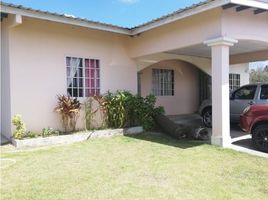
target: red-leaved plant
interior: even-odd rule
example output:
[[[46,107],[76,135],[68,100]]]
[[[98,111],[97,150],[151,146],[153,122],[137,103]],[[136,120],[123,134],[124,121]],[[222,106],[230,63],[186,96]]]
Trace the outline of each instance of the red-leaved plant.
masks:
[[[61,116],[62,125],[64,129],[65,132],[71,132],[75,131],[76,123],[80,113],[81,108],[81,104],[77,98],[69,97],[71,96],[62,95],[58,95],[57,98],[58,100],[56,108],[55,106],[55,111],[59,113]]]

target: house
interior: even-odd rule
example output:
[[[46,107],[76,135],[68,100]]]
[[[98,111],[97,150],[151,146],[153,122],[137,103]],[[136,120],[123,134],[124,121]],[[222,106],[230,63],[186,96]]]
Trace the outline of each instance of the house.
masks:
[[[194,5],[133,28],[126,28],[48,12],[1,2],[1,132],[5,137],[10,138],[12,130],[11,119],[15,114],[21,114],[29,130],[38,131],[48,126],[60,129],[60,122],[58,116],[52,109],[56,106],[56,94],[67,94],[77,97],[82,101],[89,96],[117,90],[126,90],[143,95],[154,93],[157,97],[157,104],[164,106],[168,115],[191,113],[196,111],[201,101],[210,96],[210,86],[212,91],[213,117],[212,143],[221,146],[228,146],[230,139],[229,116],[229,90],[248,83],[248,63],[253,61],[268,60],[268,3],[250,0],[209,0]],[[77,126],[84,127],[82,118]]]

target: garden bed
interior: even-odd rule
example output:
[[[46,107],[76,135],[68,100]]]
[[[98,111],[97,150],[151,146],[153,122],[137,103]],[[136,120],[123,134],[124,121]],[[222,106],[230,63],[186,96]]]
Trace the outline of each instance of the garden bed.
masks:
[[[90,138],[105,137],[120,135],[125,135],[138,134],[143,132],[143,128],[141,127],[131,127],[133,128],[117,129],[108,129],[104,130],[88,131],[82,132],[66,135],[55,136],[26,139],[21,140],[17,139],[12,139],[12,143],[15,147],[19,148],[32,147],[45,146],[63,144],[70,144],[72,143],[84,141],[90,139]]]

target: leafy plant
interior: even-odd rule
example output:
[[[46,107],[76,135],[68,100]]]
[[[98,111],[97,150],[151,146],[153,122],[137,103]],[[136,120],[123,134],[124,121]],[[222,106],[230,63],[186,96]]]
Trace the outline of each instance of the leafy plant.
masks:
[[[85,120],[86,130],[98,129],[102,129],[106,127],[106,112],[101,108],[103,108],[102,106],[104,102],[104,100],[103,96],[92,96],[94,97],[89,97],[85,102],[84,104],[85,108]],[[98,117],[98,121],[99,119],[101,123],[94,123],[96,118],[94,117]]]
[[[40,134],[35,132],[29,131],[28,130],[25,136],[26,137],[32,138],[36,138],[36,137],[40,136]]]
[[[41,134],[42,137],[47,137],[53,135],[59,135],[60,133],[60,131],[56,130],[52,129],[54,128],[46,127],[48,128],[43,128]]]
[[[155,122],[154,118],[158,115],[164,113],[164,108],[162,107],[155,107],[156,101],[156,97],[153,95],[149,95],[144,98],[142,97],[137,97],[137,102],[134,104],[132,104],[132,109],[135,110],[131,112],[134,112],[136,114],[138,122],[142,125],[145,130],[150,130],[155,126]],[[138,106],[134,106],[137,105],[138,103]]]
[[[97,112],[98,112],[99,108],[98,106],[97,109],[94,105],[94,100],[98,99],[94,97],[89,97],[85,102],[84,104],[85,108],[85,125],[86,130],[91,130],[95,128],[94,125],[94,117]]]
[[[75,131],[76,123],[80,113],[81,107],[81,103],[75,98],[68,96],[62,95],[58,95],[57,100],[58,98],[57,106],[55,107],[55,111],[59,113],[61,116],[62,125],[64,129],[65,132]]]
[[[156,99],[157,98],[153,95],[149,95],[144,98],[145,97],[137,96],[133,96],[132,94],[126,103],[128,122],[130,126],[138,125],[142,125],[145,130],[150,130],[155,126],[155,122],[154,118],[159,114],[164,112],[164,111],[163,107],[155,107]]]
[[[22,119],[22,116],[18,114],[16,115],[12,118],[12,122],[13,124],[16,128],[13,133],[13,137],[16,139],[21,139],[25,137],[27,133],[26,132],[26,126]]]
[[[125,106],[128,97],[126,92],[120,92],[114,93],[108,92],[105,97],[106,101],[104,104],[105,107],[107,112],[106,111],[108,123],[109,128],[110,127],[117,128],[121,128],[125,126],[127,117],[126,104]]]
[[[118,91],[114,93],[109,92],[102,97],[95,97],[99,103],[103,113],[105,114],[108,126],[114,128],[119,128],[133,126],[138,125],[142,125],[145,130],[151,130],[155,125],[154,117],[158,114],[163,113],[164,111],[163,107],[155,107],[156,100],[155,96],[151,95],[144,98],[140,96],[136,95],[132,95],[129,91]]]
[[[104,128],[108,127],[108,122],[107,118],[108,119],[106,106],[107,102],[107,100],[105,96],[94,96],[93,99],[97,102],[98,106],[97,106],[95,111],[92,112],[97,113],[99,111],[102,123],[100,127],[98,128]]]
[[[86,130],[90,130],[92,129],[92,125],[93,111],[92,112],[93,108],[93,100],[92,98],[88,98],[85,102],[84,104],[85,106],[85,122]]]

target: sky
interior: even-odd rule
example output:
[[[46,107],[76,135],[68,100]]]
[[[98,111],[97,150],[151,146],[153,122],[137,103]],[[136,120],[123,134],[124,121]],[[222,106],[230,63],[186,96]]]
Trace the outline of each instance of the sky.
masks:
[[[90,20],[108,23],[125,27],[133,27],[140,24],[147,22],[151,20],[170,13],[177,10],[201,1],[202,0],[3,0],[3,2],[11,3],[42,10],[64,14],[73,15],[77,17],[86,18]]]
[[[144,23],[175,11],[181,8],[184,8],[193,4],[205,0],[2,0],[7,3],[11,3],[45,11],[56,12],[56,13],[72,15],[78,17],[82,18],[86,18],[90,20],[97,21],[130,28]],[[263,67],[268,65],[268,61],[263,62],[251,64],[251,68]],[[262,0],[267,2],[268,0]]]

